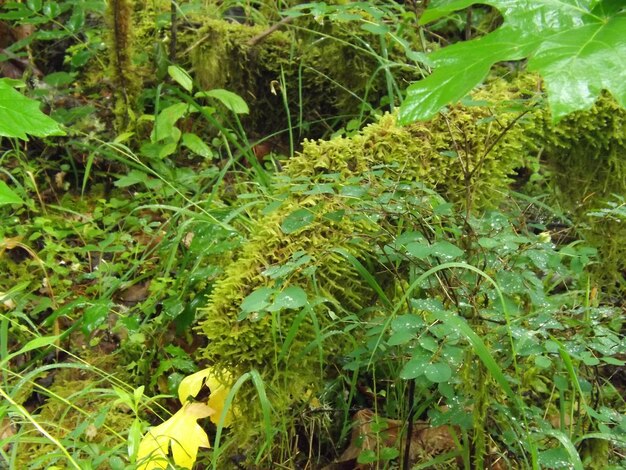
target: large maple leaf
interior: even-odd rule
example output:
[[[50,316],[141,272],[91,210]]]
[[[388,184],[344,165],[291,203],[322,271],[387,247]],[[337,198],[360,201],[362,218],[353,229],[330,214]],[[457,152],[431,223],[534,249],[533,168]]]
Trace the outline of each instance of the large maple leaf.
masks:
[[[196,460],[199,447],[209,448],[210,444],[207,434],[197,422],[198,419],[209,417],[214,423],[218,424],[230,388],[217,379],[215,371],[211,368],[207,368],[184,378],[179,385],[178,394],[182,408],[166,421],[159,425],[150,429],[143,438],[139,446],[137,458],[139,463],[138,470],[166,469],[168,465],[168,457],[170,445],[174,462],[179,466],[187,468],[192,468]],[[210,393],[208,404],[189,401],[190,398],[196,397],[203,386],[209,387]],[[226,414],[222,426],[227,427],[231,425],[232,415],[230,411]],[[222,374],[229,378],[229,374]]]
[[[602,90],[608,90],[622,107],[626,107],[626,3],[622,0],[480,0],[433,0],[419,21],[423,24],[436,20],[452,12],[478,3],[491,5],[500,11],[504,19],[503,25],[495,31],[475,40],[457,43],[434,52],[428,56],[435,69],[429,77],[411,85],[406,99],[400,109],[400,121],[404,123],[429,119],[448,103],[458,101],[485,78],[493,65],[498,62],[528,59],[528,69],[539,73],[544,77],[553,119],[556,122],[569,113],[588,108],[593,104]]]
[[[171,443],[172,454],[175,463],[181,467],[192,468],[197,456],[198,449],[202,447],[209,448],[210,444],[206,433],[196,421],[211,415],[215,412],[204,403],[188,402],[180,410],[169,419],[160,425],[150,429],[141,441],[138,452],[139,470],[167,469],[168,463],[168,451]]]

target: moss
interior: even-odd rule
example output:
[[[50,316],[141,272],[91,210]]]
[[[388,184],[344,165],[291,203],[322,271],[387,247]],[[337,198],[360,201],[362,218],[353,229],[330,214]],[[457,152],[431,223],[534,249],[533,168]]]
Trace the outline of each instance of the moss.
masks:
[[[109,49],[111,74],[115,83],[116,104],[115,108],[116,128],[119,132],[125,131],[134,120],[137,95],[140,88],[140,83],[134,69],[133,62],[134,39],[133,22],[133,9],[132,0],[113,0],[108,4],[107,17],[110,32]]]
[[[380,66],[382,61],[378,37],[360,30],[356,24],[342,25],[319,25],[314,20],[299,19],[295,31],[278,30],[254,46],[248,42],[266,28],[208,19],[198,32],[199,40],[191,55],[195,75],[202,88],[225,88],[237,92],[250,104],[251,114],[244,122],[249,133],[263,135],[284,131],[289,126],[295,127],[296,135],[320,136],[330,128],[325,120],[349,119],[370,108],[364,101],[377,103],[386,91],[385,77]],[[416,71],[411,67],[395,68],[394,75],[398,81],[417,79]],[[354,42],[371,44],[370,51],[355,50]],[[392,51],[401,64],[405,60],[400,51]],[[282,97],[281,83],[286,83],[286,100]],[[296,127],[302,121],[307,129]]]
[[[557,190],[557,200],[562,207],[571,213],[582,234],[591,245],[598,248],[600,261],[594,270],[595,283],[610,290],[616,288],[623,293],[626,289],[626,226],[614,220],[589,217],[587,213],[605,207],[606,202],[611,201],[614,194],[626,195],[626,111],[605,93],[590,110],[574,113],[554,127],[546,120],[543,133],[545,158],[552,170],[551,179]]]
[[[496,203],[509,184],[509,176],[523,160],[524,132],[536,125],[531,113],[521,120],[519,110],[495,110],[488,107],[458,105],[429,123],[418,123],[405,127],[397,126],[394,115],[388,115],[351,137],[340,137],[327,141],[304,141],[302,152],[287,163],[282,174],[275,178],[273,196],[282,202],[279,207],[257,219],[249,239],[215,286],[199,329],[210,341],[202,356],[210,363],[237,376],[254,369],[258,370],[266,384],[278,423],[285,416],[296,416],[299,401],[311,391],[316,392],[324,382],[324,367],[338,355],[345,354],[352,338],[340,332],[321,344],[321,352],[316,346],[322,331],[338,328],[336,320],[365,309],[376,310],[377,297],[367,283],[336,249],[342,249],[363,261],[390,237],[398,220],[386,220],[384,214],[364,212],[354,197],[342,196],[340,191],[351,184],[368,188],[362,199],[377,200],[387,188],[380,181],[420,181],[439,190],[458,203],[482,207]],[[325,298],[326,302],[304,316],[287,356],[279,357],[284,338],[298,318],[298,311],[282,310],[279,315],[266,315],[260,320],[238,320],[243,299],[254,290],[263,287],[283,288],[296,285],[304,289],[310,300]],[[261,413],[255,390],[251,387],[241,389],[237,402],[242,422],[258,422]],[[312,257],[307,269],[302,268],[276,281],[262,273],[270,267],[284,265],[300,252]],[[305,208],[313,214],[311,223],[292,233],[285,233],[280,227],[293,212]],[[474,99],[506,100],[517,94],[499,82],[476,92]],[[244,443],[251,426],[235,426],[238,442]],[[338,212],[344,215],[338,220],[327,217]],[[327,191],[314,191],[325,184]],[[377,281],[385,286],[384,274]],[[456,157],[447,152],[457,148]]]
[[[41,426],[61,443],[77,461],[87,461],[99,468],[105,468],[110,456],[103,453],[108,449],[114,451],[125,444],[127,432],[134,420],[133,414],[125,407],[115,403],[115,391],[103,389],[102,380],[88,368],[63,368],[54,373],[54,382],[44,394],[47,398],[34,417]],[[41,434],[29,423],[23,425],[20,431],[24,438],[19,439],[16,468],[49,469],[53,464],[62,465],[66,463],[65,457],[56,446],[44,439],[28,439]],[[95,360],[98,367],[111,368],[110,358],[103,356]]]

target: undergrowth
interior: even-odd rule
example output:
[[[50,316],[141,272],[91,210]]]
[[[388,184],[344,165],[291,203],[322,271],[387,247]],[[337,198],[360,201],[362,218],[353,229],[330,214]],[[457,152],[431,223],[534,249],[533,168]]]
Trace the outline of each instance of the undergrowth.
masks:
[[[0,97],[20,119],[0,119],[0,396],[0,467],[97,469],[220,468],[622,468],[626,446],[622,241],[623,209],[623,108],[605,95],[591,111],[570,116],[558,128],[550,125],[539,81],[506,65],[491,82],[427,122],[398,127],[394,111],[404,101],[406,84],[431,72],[426,53],[450,40],[489,33],[499,22],[494,9],[481,6],[450,15],[427,28],[417,24],[425,3],[196,2],[155,4],[127,15],[128,45],[110,40],[104,26],[115,17],[115,2],[64,2],[8,2],[2,15],[3,71],[23,80],[0,79]],[[118,48],[124,63],[113,81],[108,70]],[[224,43],[206,42],[216,30],[229,35]],[[256,37],[278,21],[280,30],[262,39]],[[590,162],[603,181],[589,181]]]

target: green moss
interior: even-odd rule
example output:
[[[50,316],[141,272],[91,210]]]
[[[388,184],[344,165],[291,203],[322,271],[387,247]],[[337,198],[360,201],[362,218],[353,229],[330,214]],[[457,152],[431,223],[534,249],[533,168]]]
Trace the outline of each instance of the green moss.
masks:
[[[613,199],[613,194],[626,195],[626,112],[609,95],[603,95],[590,110],[575,113],[553,127],[546,121],[543,136],[545,143],[544,156],[552,171],[552,180],[557,190],[557,199],[560,205],[570,212],[580,228],[581,233],[591,245],[598,248],[600,260],[594,271],[595,282],[602,287],[615,288],[623,292],[626,288],[626,225],[615,220],[589,217],[588,212],[605,207],[605,203]]]
[[[387,189],[380,180],[420,181],[439,190],[459,204],[482,207],[495,204],[507,188],[510,174],[523,162],[525,145],[524,132],[535,125],[532,112],[521,119],[519,110],[496,110],[483,106],[455,106],[431,122],[399,127],[393,115],[388,115],[351,137],[340,137],[327,141],[304,141],[302,152],[290,160],[275,181],[273,196],[283,204],[254,222],[252,233],[237,257],[217,282],[199,329],[210,341],[202,356],[218,369],[229,371],[236,377],[252,369],[258,370],[265,381],[277,420],[291,416],[286,422],[293,423],[299,401],[311,391],[316,392],[324,382],[324,369],[337,355],[345,354],[352,339],[350,334],[338,333],[319,344],[320,331],[335,330],[346,313],[356,313],[367,307],[373,315],[376,310],[377,296],[347,260],[335,251],[339,247],[363,261],[390,238],[397,220],[387,220],[383,213],[362,212],[364,206],[353,205],[356,198],[340,194],[346,186],[367,187],[362,199],[377,200]],[[261,287],[283,288],[295,285],[304,288],[310,300],[324,298],[327,302],[317,305],[302,319],[288,354],[279,358],[282,345],[299,312],[286,310],[274,315],[269,314],[257,321],[249,318],[238,322],[241,303],[248,294]],[[270,267],[286,264],[298,252],[313,257],[307,268],[302,268],[276,282],[262,273]],[[259,422],[261,409],[252,386],[241,390],[237,402],[244,423]],[[280,227],[294,211],[305,208],[314,214],[312,222],[293,233],[285,233]],[[474,99],[506,100],[516,95],[499,82],[476,92]],[[234,424],[238,442],[244,443],[250,427]],[[385,274],[378,276],[378,282],[385,286]],[[339,213],[344,215],[337,220],[327,216]],[[326,191],[315,191],[326,184]]]
[[[386,81],[381,64],[382,59],[378,37],[360,30],[357,23],[340,26],[331,24],[321,25],[310,19],[298,19],[295,30],[279,30],[252,46],[249,41],[267,28],[215,20],[205,20],[204,25],[198,32],[199,39],[192,51],[191,57],[195,76],[203,89],[226,88],[239,94],[250,104],[251,112],[244,124],[251,134],[267,135],[283,131],[290,125],[294,127],[303,122],[307,129],[295,129],[295,135],[320,136],[330,128],[324,121],[346,120],[371,109],[367,103],[377,103],[387,90]],[[394,75],[398,81],[409,81],[418,77],[413,67],[395,67]],[[400,51],[392,51],[400,65],[406,60]],[[354,42],[372,45],[368,48],[355,46]]]
[[[38,410],[34,417],[41,426],[61,443],[77,461],[100,462],[100,468],[110,460],[105,453],[112,453],[125,444],[128,430],[134,421],[134,417],[126,407],[116,404],[113,390],[106,391],[97,375],[86,368],[63,368],[54,373],[54,382],[42,396],[48,396],[45,402]],[[58,448],[46,439],[30,439],[41,434],[28,422],[20,431],[24,435],[18,442],[17,462],[15,468],[44,469],[54,464],[63,465],[68,462]],[[104,356],[97,360],[99,367],[107,367],[108,358]]]

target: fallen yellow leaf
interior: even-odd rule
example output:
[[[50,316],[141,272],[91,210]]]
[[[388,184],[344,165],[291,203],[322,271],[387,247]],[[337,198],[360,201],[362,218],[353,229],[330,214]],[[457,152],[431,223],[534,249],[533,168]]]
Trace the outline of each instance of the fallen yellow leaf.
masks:
[[[218,424],[225,402],[227,396],[231,389],[218,380],[212,368],[207,368],[203,370],[186,377],[181,381],[178,391],[178,396],[181,404],[185,404],[189,397],[195,397],[199,392],[203,384],[207,385],[211,392],[209,397],[208,406],[215,411],[210,418],[213,423]],[[224,427],[229,427],[232,422],[232,414],[230,411],[226,416],[224,422]]]
[[[212,368],[207,368],[205,369],[183,378],[179,385],[178,392],[179,401],[184,405],[187,401],[189,397],[196,397],[200,390],[206,378],[213,374]]]
[[[191,469],[196,459],[199,447],[209,448],[210,444],[207,435],[200,425],[198,425],[197,420],[214,414],[215,410],[202,403],[186,403],[180,410],[169,419],[160,425],[150,429],[141,441],[138,452],[139,470],[166,469],[168,464],[168,453],[170,442],[174,462],[179,466]]]

